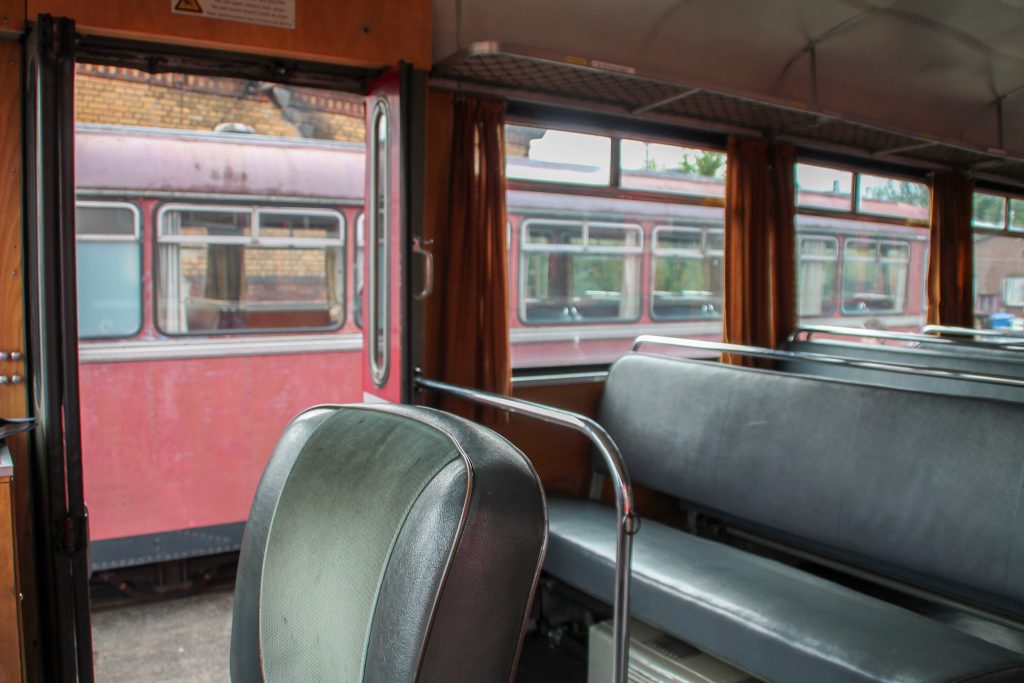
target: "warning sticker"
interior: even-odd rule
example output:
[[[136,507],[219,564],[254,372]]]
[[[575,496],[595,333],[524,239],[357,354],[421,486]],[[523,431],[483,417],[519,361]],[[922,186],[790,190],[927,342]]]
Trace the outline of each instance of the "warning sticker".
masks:
[[[171,0],[171,9],[172,13],[204,17],[291,29],[295,29],[295,0]]]

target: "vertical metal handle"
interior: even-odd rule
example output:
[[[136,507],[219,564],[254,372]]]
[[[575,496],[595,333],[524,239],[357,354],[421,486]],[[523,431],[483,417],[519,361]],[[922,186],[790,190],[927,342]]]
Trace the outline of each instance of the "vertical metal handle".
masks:
[[[421,290],[413,295],[414,299],[419,300],[423,300],[429,297],[433,293],[434,271],[434,258],[433,253],[423,247],[432,245],[433,241],[429,240],[424,241],[418,236],[413,236],[413,254],[424,257],[423,286]]]

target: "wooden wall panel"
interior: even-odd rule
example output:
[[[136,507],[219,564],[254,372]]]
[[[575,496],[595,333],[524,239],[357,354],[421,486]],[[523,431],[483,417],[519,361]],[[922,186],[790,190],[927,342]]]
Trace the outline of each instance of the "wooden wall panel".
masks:
[[[585,437],[569,429],[518,416],[512,416],[508,423],[495,426],[496,430],[516,445],[530,458],[547,492],[575,496],[587,496],[591,480],[590,441]],[[592,417],[596,415],[603,384],[598,382],[586,382],[552,386],[548,385],[514,388],[514,397],[568,410]]]
[[[21,32],[24,25],[25,20],[26,0],[0,0],[0,33],[7,32]]]
[[[9,477],[0,477],[0,681],[20,681],[22,677],[19,619],[19,600],[15,569],[16,563],[16,548],[13,527],[11,485]]]
[[[0,129],[5,133],[0,138],[0,351],[24,351],[23,262],[22,227],[21,126],[21,78],[20,45],[9,42],[0,42]],[[31,508],[26,442],[22,434],[10,440],[9,444],[14,460],[13,503],[19,559],[21,590],[31,605],[34,594],[32,557]],[[21,417],[27,414],[27,383],[0,385],[0,416]],[[26,375],[24,361],[0,361],[0,375]],[[26,612],[24,624],[27,630],[24,642],[30,656],[38,642],[34,635],[34,618]]]
[[[431,3],[426,0],[295,0],[296,27],[292,30],[171,13],[172,0],[27,0],[27,16],[29,20],[41,13],[73,18],[80,32],[160,42],[165,42],[367,66],[387,66],[405,60],[424,70],[431,66]]]

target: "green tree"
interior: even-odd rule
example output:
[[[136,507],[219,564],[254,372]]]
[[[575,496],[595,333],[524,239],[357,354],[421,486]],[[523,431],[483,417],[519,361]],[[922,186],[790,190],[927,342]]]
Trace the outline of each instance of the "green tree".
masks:
[[[685,174],[707,177],[720,177],[720,171],[724,167],[726,160],[725,154],[711,151],[702,151],[694,155],[686,154],[679,163],[679,167]]]
[[[865,198],[911,205],[913,206],[926,207],[930,206],[930,192],[927,186],[917,183],[889,179],[882,185],[864,188],[864,194]]]
[[[993,195],[978,193],[974,193],[973,198],[973,223],[981,225],[1003,227],[1004,220],[1005,198]]]

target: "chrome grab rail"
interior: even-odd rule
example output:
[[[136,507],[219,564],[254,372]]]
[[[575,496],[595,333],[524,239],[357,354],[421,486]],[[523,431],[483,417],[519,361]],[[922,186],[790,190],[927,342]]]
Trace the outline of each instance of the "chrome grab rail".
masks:
[[[976,339],[975,341],[987,344],[997,344],[1001,346],[1024,345],[1024,334],[1017,330],[976,329],[956,326],[934,325],[927,325],[922,328],[922,333],[926,335],[944,335],[973,338],[980,337],[990,337],[994,339]]]
[[[416,376],[415,383],[418,389],[428,389],[460,398],[471,402],[573,429],[588,437],[600,454],[613,481],[618,519],[616,543],[615,584],[613,612],[613,682],[626,683],[629,657],[629,601],[632,548],[632,536],[638,529],[630,480],[619,449],[603,427],[590,418],[576,413],[531,402],[449,384]]]
[[[836,365],[894,372],[898,373],[956,379],[1024,388],[1024,379],[993,374],[970,372],[960,370],[941,368],[931,368],[907,366],[889,362],[846,358],[811,352],[799,352],[719,342],[648,335],[641,335],[635,339],[632,349],[635,353],[643,344],[654,344],[674,347],[706,350],[771,360],[800,361],[808,361]]]
[[[828,334],[832,335],[858,337],[885,340],[954,345],[966,343],[960,340],[954,340],[923,334],[838,326],[817,325],[798,326],[788,337],[788,341],[800,341],[801,333],[805,335],[804,340],[810,341],[814,334]]]

